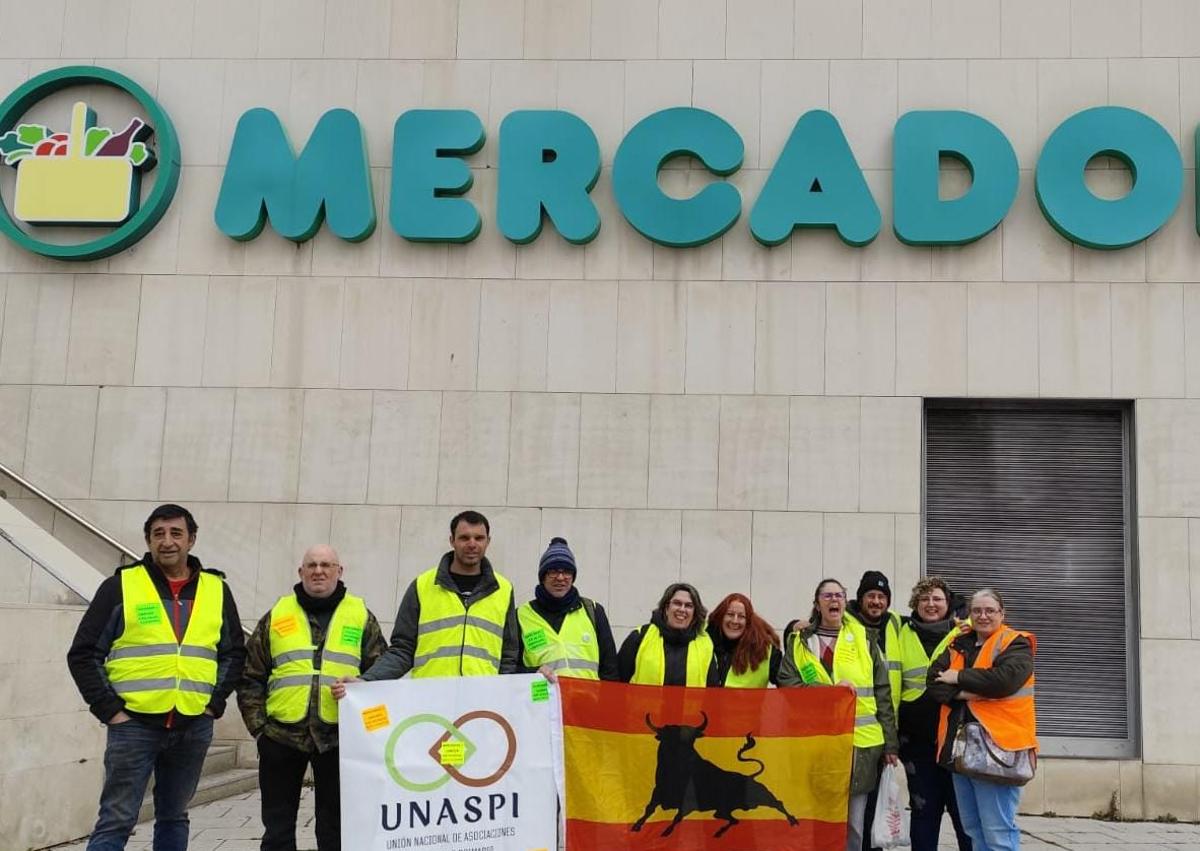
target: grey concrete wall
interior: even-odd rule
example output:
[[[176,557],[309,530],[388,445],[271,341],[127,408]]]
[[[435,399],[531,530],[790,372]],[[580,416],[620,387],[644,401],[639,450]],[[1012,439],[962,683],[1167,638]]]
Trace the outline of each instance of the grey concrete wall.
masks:
[[[0,604],[0,741],[5,755],[0,770],[0,830],[6,848],[21,849],[42,847],[86,834],[94,822],[103,772],[104,728],[82,704],[67,671],[65,655],[82,612],[82,608]]]

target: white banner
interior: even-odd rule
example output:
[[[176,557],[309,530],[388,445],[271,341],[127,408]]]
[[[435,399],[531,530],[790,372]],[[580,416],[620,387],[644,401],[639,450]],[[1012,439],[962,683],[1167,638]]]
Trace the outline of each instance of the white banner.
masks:
[[[392,851],[396,849],[434,849],[438,851],[541,851],[556,848],[556,786],[553,731],[559,724],[559,695],[539,674],[484,677],[419,679],[349,684],[346,697],[339,703],[342,835],[342,846],[349,851]]]

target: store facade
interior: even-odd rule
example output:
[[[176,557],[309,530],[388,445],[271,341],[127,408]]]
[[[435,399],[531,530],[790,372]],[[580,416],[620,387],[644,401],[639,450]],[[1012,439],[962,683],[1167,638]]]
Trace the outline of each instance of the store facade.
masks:
[[[595,0],[169,3],[0,5],[0,126],[5,218],[0,223],[0,460],[136,548],[147,506],[167,499],[191,505],[201,526],[197,555],[226,571],[249,624],[288,586],[303,548],[327,540],[340,550],[349,582],[387,622],[406,583],[440,554],[449,517],[462,506],[483,509],[493,524],[495,565],[531,592],[539,553],[553,534],[570,539],[583,591],[605,603],[621,631],[640,623],[668,581],[693,581],[709,602],[741,589],[778,625],[808,613],[817,580],[834,575],[853,589],[864,569],[888,573],[900,611],[920,574],[944,573],[963,592],[988,583],[1008,593],[1010,621],[1039,632],[1039,702],[1048,757],[1022,803],[1025,811],[1200,819],[1200,746],[1187,723],[1200,692],[1200,240],[1197,232],[1195,131],[1200,119],[1200,12],[1187,0],[1082,3],[1065,0]]]

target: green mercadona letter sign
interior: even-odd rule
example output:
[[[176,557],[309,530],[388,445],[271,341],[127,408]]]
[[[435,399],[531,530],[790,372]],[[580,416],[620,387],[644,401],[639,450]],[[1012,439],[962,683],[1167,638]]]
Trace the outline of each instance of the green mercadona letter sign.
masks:
[[[143,88],[116,71],[76,65],[39,74],[0,102],[0,161],[17,171],[11,200],[0,206],[0,231],[28,250],[61,260],[92,260],[126,250],[149,232],[165,213],[180,178],[180,144],[168,115]],[[680,249],[707,243],[734,226],[748,205],[750,233],[764,246],[783,244],[797,228],[831,228],[852,247],[869,244],[880,232],[881,213],[835,115],[821,109],[800,115],[756,199],[745,199],[734,185],[722,179],[741,168],[745,146],[738,132],[720,116],[699,108],[675,107],[649,114],[630,129],[614,153],[611,180],[617,207],[631,226],[652,242]],[[257,107],[243,114],[236,127],[215,211],[216,226],[234,240],[253,240],[268,224],[284,238],[303,243],[325,223],[343,240],[364,241],[377,226],[364,133],[357,117],[345,108],[325,112],[298,155],[276,113]],[[1036,196],[1044,216],[1067,239],[1090,248],[1117,249],[1140,243],[1167,222],[1179,203],[1185,174],[1178,146],[1161,124],[1133,109],[1104,105],[1067,118],[1048,137],[1036,163]],[[1018,163],[1010,142],[992,122],[968,111],[908,111],[895,124],[892,222],[896,238],[909,245],[963,245],[982,238],[1002,221],[1018,192]],[[579,117],[564,110],[518,110],[500,122],[495,226],[513,243],[537,239],[547,223],[570,243],[585,244],[597,237],[602,222],[590,194],[600,174],[600,148],[593,130]],[[469,242],[479,234],[484,220],[470,196],[473,175],[466,158],[484,147],[485,129],[475,112],[455,109],[417,109],[402,113],[394,122],[389,224],[400,237],[417,242]],[[82,99],[48,125],[24,122],[36,102],[63,89],[100,84],[125,92],[139,111],[122,126],[105,126]],[[1099,199],[1085,184],[1085,165],[1096,156],[1115,157],[1133,174],[1132,190],[1119,199]],[[671,198],[659,186],[659,171],[674,157],[694,157],[714,178],[691,198]],[[937,185],[941,157],[955,158],[970,171],[971,185],[959,198],[941,199]],[[99,229],[100,235],[79,244],[40,238],[40,229],[82,226]],[[153,173],[153,184],[143,193],[142,175]]]
[[[1096,107],[1070,116],[1046,140],[1036,167],[1036,197],[1047,220],[1067,239],[1092,248],[1117,249],[1144,241],[1171,217],[1180,199],[1184,175],[1180,152],[1167,131],[1147,115],[1122,107]],[[311,238],[325,220],[336,235],[351,242],[368,238],[377,224],[363,129],[354,114],[341,108],[325,112],[298,157],[278,117],[267,109],[251,109],[238,122],[215,212],[217,227],[236,240],[254,239],[268,222],[280,235],[299,242]],[[906,112],[895,125],[893,227],[898,239],[910,245],[963,245],[983,237],[1001,223],[1018,189],[1018,162],[1008,138],[987,119],[962,110]],[[612,168],[613,193],[621,213],[634,229],[657,244],[680,248],[708,243],[732,227],[743,213],[743,198],[733,184],[717,179],[690,198],[670,198],[658,185],[659,170],[673,157],[692,156],[718,178],[734,173],[742,165],[744,144],[736,130],[719,116],[698,108],[680,107],[657,111],[638,122],[618,145]],[[512,243],[530,243],[548,222],[569,243],[584,244],[595,238],[602,223],[590,193],[600,173],[600,149],[594,133],[584,120],[563,110],[522,110],[509,113],[500,124],[496,226]],[[847,245],[865,246],[879,234],[881,214],[836,117],[815,109],[800,116],[749,213],[749,231],[764,246],[783,244],[797,228],[833,228]],[[469,242],[481,232],[482,216],[469,197],[473,177],[465,159],[485,144],[484,125],[468,110],[419,109],[406,112],[395,121],[389,223],[398,235],[417,242]],[[1099,199],[1084,184],[1084,167],[1096,156],[1116,157],[1134,174],[1132,190],[1120,199]],[[937,189],[941,156],[964,163],[973,180],[961,197],[943,201]]]

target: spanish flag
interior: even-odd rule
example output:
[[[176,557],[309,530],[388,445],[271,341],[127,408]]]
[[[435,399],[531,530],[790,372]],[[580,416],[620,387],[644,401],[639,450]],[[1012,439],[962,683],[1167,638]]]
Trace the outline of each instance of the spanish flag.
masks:
[[[724,849],[728,851],[824,851],[844,847],[855,706],[853,693],[846,688],[742,689],[656,687],[560,678],[563,714],[567,848],[573,851],[615,851],[619,849]]]

